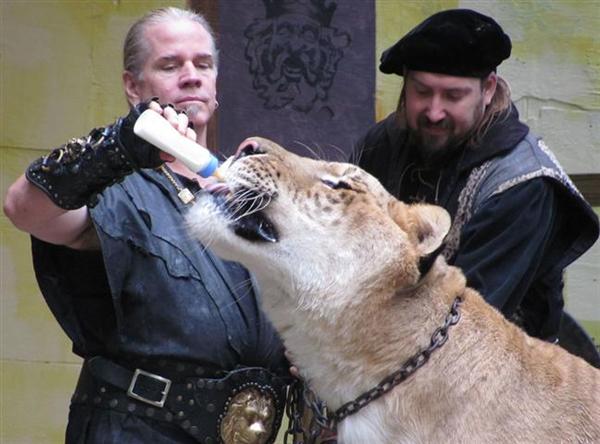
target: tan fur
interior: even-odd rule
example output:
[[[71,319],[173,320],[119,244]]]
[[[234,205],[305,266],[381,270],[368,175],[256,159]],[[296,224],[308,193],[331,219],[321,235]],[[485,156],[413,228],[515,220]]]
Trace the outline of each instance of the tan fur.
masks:
[[[418,275],[419,258],[438,248],[449,227],[449,217],[442,208],[426,205],[406,205],[392,198],[374,178],[354,166],[301,158],[264,139],[255,138],[264,153],[245,157],[234,162],[225,176],[233,191],[239,186],[264,192],[270,202],[263,211],[279,231],[279,242],[250,242],[235,235],[229,228],[229,222],[209,199],[200,202],[189,215],[193,233],[203,242],[225,258],[240,261],[255,274],[260,285],[264,308],[281,334],[299,369],[314,390],[333,410],[365,392],[400,367],[403,362],[428,345],[433,331],[442,325],[456,295],[463,296],[460,322],[450,329],[448,341],[414,375],[377,400],[339,424],[339,442],[347,444],[408,443],[600,443],[600,371],[559,347],[527,336],[484,301],[476,291],[466,288],[463,273],[439,257],[426,277]],[[336,181],[343,181],[353,189],[331,188]]]

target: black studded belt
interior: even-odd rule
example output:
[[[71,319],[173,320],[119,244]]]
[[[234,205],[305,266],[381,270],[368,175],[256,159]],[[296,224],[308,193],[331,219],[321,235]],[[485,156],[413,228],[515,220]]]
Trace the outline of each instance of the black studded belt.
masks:
[[[175,424],[202,443],[222,443],[227,444],[240,442],[260,444],[271,444],[275,440],[285,408],[287,385],[291,383],[291,378],[278,376],[263,368],[253,367],[243,367],[211,377],[197,377],[198,370],[187,376],[154,373],[141,368],[131,370],[103,357],[94,357],[84,361],[76,390],[72,400],[73,404],[83,403],[100,408],[110,409]]]

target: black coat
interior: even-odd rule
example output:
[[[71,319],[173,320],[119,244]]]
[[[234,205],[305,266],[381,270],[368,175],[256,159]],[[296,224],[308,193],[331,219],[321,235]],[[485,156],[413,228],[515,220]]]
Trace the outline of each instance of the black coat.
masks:
[[[598,218],[573,187],[551,177],[540,176],[529,179],[487,199],[460,230],[460,247],[448,258],[450,263],[462,268],[470,286],[480,291],[486,300],[510,318],[517,319],[531,335],[552,340],[557,336],[563,305],[563,269],[590,247],[598,236]],[[389,192],[404,202],[424,202],[441,205],[455,218],[459,204],[458,198],[473,170],[489,160],[509,155],[529,133],[529,128],[519,120],[517,110],[513,107],[508,118],[495,123],[476,147],[459,149],[432,165],[426,165],[415,148],[407,142],[407,132],[398,127],[395,114],[376,124],[358,144],[351,160],[379,179]]]

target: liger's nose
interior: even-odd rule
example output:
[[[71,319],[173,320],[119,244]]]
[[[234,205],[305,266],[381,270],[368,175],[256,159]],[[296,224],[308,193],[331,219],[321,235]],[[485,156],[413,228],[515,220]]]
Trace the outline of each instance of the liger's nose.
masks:
[[[258,142],[253,140],[250,140],[243,144],[237,149],[235,157],[236,159],[255,154],[257,154],[260,152],[259,147],[260,146]]]

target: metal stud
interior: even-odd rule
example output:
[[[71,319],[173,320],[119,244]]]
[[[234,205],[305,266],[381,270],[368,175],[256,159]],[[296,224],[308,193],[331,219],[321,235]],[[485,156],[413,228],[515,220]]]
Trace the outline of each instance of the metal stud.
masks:
[[[118,400],[116,399],[112,399],[111,401],[110,399],[109,405],[111,408],[115,408],[118,404]]]
[[[207,411],[212,413],[213,412],[216,410],[215,405],[211,403],[209,403],[206,405],[206,409]]]
[[[150,417],[154,416],[155,411],[154,408],[150,407],[148,408],[147,408],[145,412],[148,417]]]

